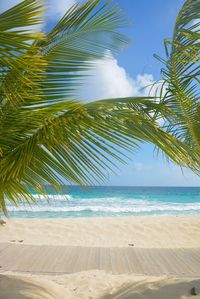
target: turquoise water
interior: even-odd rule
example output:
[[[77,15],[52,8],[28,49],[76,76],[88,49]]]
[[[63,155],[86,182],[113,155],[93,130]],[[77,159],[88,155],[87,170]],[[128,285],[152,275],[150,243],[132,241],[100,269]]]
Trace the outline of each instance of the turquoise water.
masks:
[[[37,194],[33,194],[38,204],[31,207],[27,205],[22,205],[17,208],[15,206],[8,204],[9,217],[41,218],[72,217],[125,216],[138,215],[165,215],[196,214],[200,214],[200,188],[196,187],[93,187],[86,189],[82,189],[76,186],[68,187],[64,186],[61,194],[57,194],[51,187],[48,191],[48,200]]]

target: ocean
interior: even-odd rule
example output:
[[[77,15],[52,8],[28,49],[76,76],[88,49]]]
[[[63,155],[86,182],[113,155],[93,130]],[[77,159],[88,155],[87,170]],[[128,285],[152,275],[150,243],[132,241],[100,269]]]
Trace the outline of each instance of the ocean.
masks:
[[[98,217],[129,216],[152,215],[177,215],[200,214],[200,187],[107,187],[99,187],[81,188],[77,186],[64,186],[62,189],[62,193],[58,194],[53,188],[49,188],[47,192],[48,196],[48,201],[42,196],[38,194],[34,194],[37,205],[30,206],[27,204],[20,205],[19,208],[8,203],[8,211],[10,217],[31,218],[84,217]]]

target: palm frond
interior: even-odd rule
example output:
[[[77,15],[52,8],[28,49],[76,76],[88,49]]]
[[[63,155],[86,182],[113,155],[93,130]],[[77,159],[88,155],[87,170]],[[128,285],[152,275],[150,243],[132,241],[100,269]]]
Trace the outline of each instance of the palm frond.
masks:
[[[41,23],[41,15],[43,11],[42,1],[38,0],[26,0],[6,11],[0,14],[0,67],[0,110],[7,104],[17,105],[20,102],[29,97],[33,100],[34,98],[39,96],[34,91],[38,89],[39,72],[44,71],[45,63],[41,56],[37,55],[39,47],[33,46],[33,42],[45,37],[44,35],[34,30],[33,26]]]
[[[43,186],[49,184],[57,188],[66,181],[82,185],[89,185],[100,182],[105,179],[107,170],[113,170],[118,164],[126,161],[126,151],[132,152],[139,147],[141,142],[149,142],[158,146],[175,162],[182,165],[189,165],[196,161],[196,152],[188,157],[189,144],[183,143],[181,139],[158,126],[157,121],[161,114],[170,119],[178,117],[175,108],[173,111],[171,98],[166,96],[164,101],[159,102],[149,97],[141,98],[109,99],[88,103],[80,103],[78,89],[85,75],[85,71],[94,66],[93,62],[105,56],[106,51],[116,52],[127,44],[127,39],[116,30],[127,22],[120,9],[109,1],[101,5],[101,0],[89,0],[85,4],[73,6],[64,16],[51,32],[39,39],[32,35],[28,37],[33,41],[30,45],[26,43],[28,33],[22,29],[13,30],[23,15],[25,20],[23,26],[36,24],[41,9],[40,1],[24,0],[21,5],[21,13],[16,7],[7,12],[7,17],[12,16],[12,31],[21,36],[16,43],[16,54],[4,62],[6,70],[1,72],[0,94],[1,92],[0,113],[0,208],[6,213],[6,198],[16,205],[20,202],[35,200],[31,197],[30,188],[38,192],[44,192]],[[6,53],[6,42],[3,46]],[[10,30],[5,28],[2,32]],[[14,23],[14,14],[16,19]]]
[[[37,43],[40,48],[40,54],[44,57],[48,64],[44,76],[42,83],[43,87],[42,91],[43,95],[41,101],[49,104],[49,102],[65,101],[69,99],[77,98],[77,88],[83,83],[82,79],[86,76],[85,72],[93,67],[96,59],[102,58],[110,51],[117,53],[126,45],[129,39],[115,30],[126,24],[126,18],[117,5],[108,1],[102,5],[100,0],[90,0],[82,5],[78,4],[73,6],[62,18],[51,32],[49,32],[44,40]],[[35,102],[29,102],[28,105],[35,104]]]
[[[188,143],[192,147],[200,149],[200,143],[199,126],[200,122],[199,109],[200,92],[199,87],[199,80],[200,70],[199,66],[200,56],[200,4],[198,0],[187,0],[184,5],[179,14],[174,28],[174,32],[172,41],[165,41],[167,58],[165,66],[162,70],[163,77],[166,88],[166,93],[164,99],[164,103],[171,111],[168,116],[168,130],[175,136],[184,142]]]
[[[51,184],[57,187],[66,180],[73,183],[86,184],[104,179],[104,170],[113,166],[112,158],[123,161],[120,147],[130,148],[131,143],[134,147],[134,142],[125,143],[125,138],[128,134],[124,125],[122,117],[118,125],[115,119],[106,120],[101,111],[101,115],[90,113],[85,106],[77,101],[78,87],[85,71],[92,66],[93,61],[103,57],[106,51],[118,50],[127,43],[127,39],[115,30],[125,23],[125,17],[118,8],[109,1],[102,5],[99,0],[90,0],[84,4],[72,7],[50,33],[38,41],[36,37],[30,36],[21,29],[14,30],[14,25],[18,26],[19,20],[23,16],[22,26],[37,24],[36,17],[40,12],[40,1],[25,0],[20,7],[20,12],[18,6],[6,12],[6,16],[11,16],[11,20],[15,18],[13,22],[13,32],[20,36],[18,44],[14,45],[16,49],[16,54],[7,64],[6,72],[2,73],[1,84],[0,145],[1,149],[0,172],[1,190],[3,198],[1,198],[1,209],[6,212],[5,197],[16,204],[20,199],[30,201],[30,187],[40,192],[44,191],[42,185]],[[31,45],[24,42],[29,38],[34,41]],[[111,127],[106,129],[106,123]],[[4,46],[6,52],[6,42]],[[115,144],[119,148],[114,148]]]
[[[199,65],[200,57],[200,2],[197,0],[187,0],[184,4],[177,18],[175,26],[172,40],[165,40],[166,58],[165,60],[158,57],[164,65],[161,71],[164,89],[166,90],[165,94],[162,93],[160,97],[161,107],[165,109],[159,112],[167,111],[163,116],[165,120],[164,129],[177,139],[177,141],[183,143],[188,149],[188,156],[192,159],[188,166],[198,174],[200,169],[200,132],[199,127],[200,123],[199,104],[200,97],[199,82],[200,69]]]

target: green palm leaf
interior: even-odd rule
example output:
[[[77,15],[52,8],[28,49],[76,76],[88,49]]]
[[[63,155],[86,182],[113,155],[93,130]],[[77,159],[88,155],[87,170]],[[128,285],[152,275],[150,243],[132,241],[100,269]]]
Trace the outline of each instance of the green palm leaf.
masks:
[[[0,14],[0,67],[0,110],[8,103],[14,105],[28,97],[33,99],[39,95],[35,92],[34,93],[35,88],[38,84],[38,76],[41,71],[44,71],[44,65],[45,63],[39,55],[36,55],[39,50],[37,46],[33,46],[32,42],[39,40],[45,36],[41,32],[36,32],[33,26],[42,23],[41,15],[43,11],[42,1],[27,0],[22,2],[10,9]]]
[[[10,27],[2,28],[3,34],[12,29],[13,34],[12,49],[7,61],[5,61],[6,71],[2,71],[0,91],[1,91],[0,139],[1,153],[0,171],[1,209],[6,212],[5,197],[15,203],[25,200],[30,201],[30,193],[27,187],[31,187],[38,191],[43,192],[42,185],[47,184],[58,186],[66,179],[71,182],[81,184],[90,184],[95,180],[104,179],[104,169],[113,163],[109,156],[122,160],[119,148],[115,150],[114,145],[128,147],[125,143],[125,128],[122,117],[119,126],[119,133],[114,126],[115,120],[110,121],[110,127],[107,131],[105,115],[96,114],[77,102],[77,89],[86,70],[92,67],[93,61],[104,56],[106,50],[117,51],[127,43],[127,39],[115,30],[125,23],[125,18],[118,8],[109,1],[101,6],[99,0],[90,0],[81,6],[77,5],[71,8],[51,32],[38,41],[38,35],[30,34],[29,30],[14,28],[19,25],[19,18],[24,20],[20,26],[32,26],[38,22],[41,9],[40,1],[33,1],[25,0],[19,5],[4,13],[1,18],[10,18],[11,22]],[[2,37],[1,41],[5,52],[9,54],[9,45]],[[32,39],[32,43],[25,42]],[[11,55],[14,48],[15,55]]]
[[[165,41],[167,58],[165,64],[165,68],[162,69],[163,78],[166,89],[166,93],[163,99],[164,104],[169,110],[166,125],[167,130],[174,136],[183,142],[190,146],[190,153],[195,150],[199,155],[200,151],[200,133],[199,126],[200,122],[199,109],[200,92],[199,87],[199,81],[200,69],[199,65],[200,57],[200,4],[198,0],[187,0],[184,5],[179,14],[176,22],[172,41]]]
[[[123,163],[126,159],[125,150],[133,152],[141,142],[150,142],[158,146],[175,162],[185,165],[191,164],[195,157],[188,157],[188,145],[181,142],[176,136],[172,136],[157,124],[158,111],[164,115],[169,115],[171,108],[151,98],[140,98],[110,99],[88,103],[80,103],[79,98],[79,87],[85,75],[85,71],[93,67],[93,62],[105,56],[106,51],[117,52],[127,44],[127,39],[116,30],[126,23],[126,19],[117,6],[109,1],[101,5],[99,0],[89,0],[85,4],[73,6],[64,16],[51,32],[45,35],[30,34],[30,30],[19,29],[19,21],[24,20],[20,26],[31,26],[39,22],[41,7],[40,1],[34,0],[25,0],[17,6],[0,15],[0,21],[3,17],[11,20],[10,27],[1,28],[0,39],[4,53],[8,53],[5,62],[2,54],[0,60],[4,65],[0,70],[1,81],[0,90],[0,207],[6,213],[5,197],[15,204],[26,201],[31,203],[33,199],[30,192],[30,188],[43,193],[43,186],[49,184],[57,188],[66,181],[82,185],[98,183],[105,179],[107,170],[113,170],[118,161]],[[14,36],[10,44],[3,37],[11,28]],[[33,43],[26,43],[27,39]]]

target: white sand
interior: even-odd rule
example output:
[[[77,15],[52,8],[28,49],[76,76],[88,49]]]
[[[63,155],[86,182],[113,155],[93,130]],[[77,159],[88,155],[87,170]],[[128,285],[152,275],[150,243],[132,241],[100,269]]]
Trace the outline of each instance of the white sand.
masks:
[[[200,247],[200,216],[164,216],[160,217],[143,217],[95,218],[63,219],[48,219],[44,220],[30,219],[16,219],[8,220],[7,224],[0,227],[0,242],[7,242],[23,240],[23,244],[33,244],[37,245],[41,244],[64,245],[95,246],[128,246],[129,243],[133,243],[136,247],[155,248],[189,248]],[[200,299],[200,277],[194,278],[147,277],[130,275],[126,274],[122,275],[112,275],[103,271],[87,271],[68,275],[52,276],[45,276],[17,273],[3,273],[0,276],[0,299],[93,299],[178,299],[193,298],[190,294],[191,287],[195,287],[199,295],[194,297]]]
[[[137,277],[126,275],[113,275],[100,271],[90,271],[70,275],[54,276],[45,277],[25,275],[20,274],[16,275],[6,274],[8,275],[0,275],[0,299],[180,299],[193,298],[190,294],[190,290],[195,287],[196,291],[200,294],[200,283],[200,279],[194,279],[190,278],[186,279],[159,277]],[[196,295],[194,298],[200,299],[200,295]]]
[[[118,246],[125,247],[132,242],[135,247],[152,248],[189,248],[200,247],[200,216],[163,216],[159,217],[124,217],[102,218],[78,218],[56,219],[10,219],[5,226],[0,226],[0,242],[6,242],[23,240],[23,244],[44,244],[59,245],[88,246],[98,246],[113,247]]]

